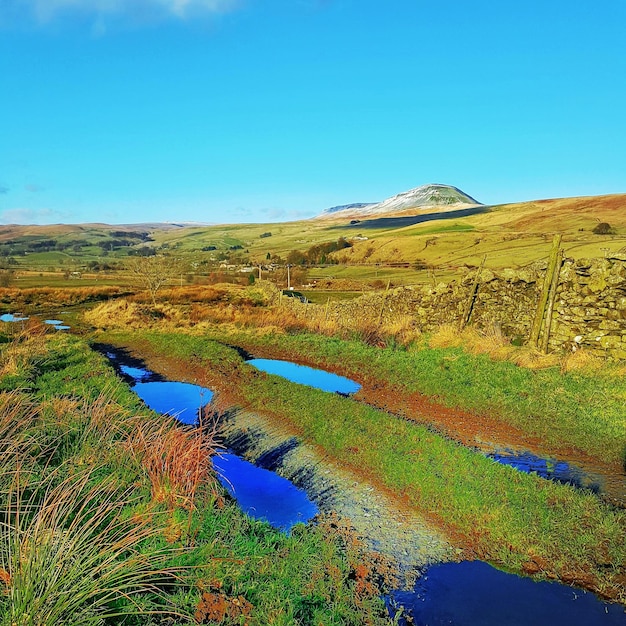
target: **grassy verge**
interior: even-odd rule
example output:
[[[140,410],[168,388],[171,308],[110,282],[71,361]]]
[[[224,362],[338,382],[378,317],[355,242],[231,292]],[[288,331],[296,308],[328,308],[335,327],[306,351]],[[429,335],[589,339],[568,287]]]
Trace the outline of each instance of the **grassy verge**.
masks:
[[[304,437],[351,467],[375,477],[414,506],[436,518],[458,536],[480,556],[515,570],[541,573],[595,589],[609,596],[625,601],[626,548],[623,539],[626,528],[626,512],[611,509],[593,496],[498,464],[433,433],[427,429],[347,399],[290,383],[280,378],[264,374],[245,364],[234,350],[209,339],[174,333],[153,333],[111,334],[106,337],[125,345],[141,339],[152,352],[182,360],[197,359],[196,364],[215,371],[230,372],[225,383],[237,385],[236,393],[247,408],[271,415],[296,427]],[[313,347],[319,341],[327,341],[325,355],[345,356],[349,349],[364,349],[350,343],[308,338]],[[385,362],[392,355],[380,350],[382,364],[375,365],[385,372],[402,372],[402,361]],[[476,376],[475,368],[466,364],[461,371]],[[456,350],[454,364],[464,356]]]
[[[311,333],[286,334],[280,333],[267,334],[231,328],[228,334],[216,327],[205,334],[210,337],[242,346],[250,351],[257,349],[279,350],[296,358],[339,371],[370,386],[384,380],[404,394],[418,392],[435,398],[447,405],[492,415],[552,446],[572,446],[592,456],[614,463],[626,463],[626,379],[609,371],[576,371],[564,372],[556,366],[538,370],[521,367],[507,361],[495,361],[485,354],[472,354],[460,347],[431,349],[425,341],[414,343],[408,348],[397,346],[382,348],[367,345],[361,341],[331,338]]]
[[[184,327],[185,331],[243,347],[251,352],[258,351],[286,356],[347,375],[374,389],[384,382],[391,393],[409,396],[415,392],[427,395],[446,405],[489,415],[544,443],[549,450],[574,448],[607,464],[624,465],[626,459],[626,379],[618,367],[580,368],[584,351],[560,359],[541,356],[526,348],[515,348],[499,337],[474,331],[472,337],[449,337],[443,343],[444,333],[430,339],[416,332],[406,320],[398,320],[397,328],[371,324],[360,328],[358,320],[346,320],[342,328],[323,320],[324,307],[315,307],[317,318],[306,307],[276,306],[266,305],[271,295],[266,295],[265,307],[260,296],[253,302],[249,296],[206,305],[172,306],[159,312],[159,320],[134,304],[135,309],[121,310],[124,301],[98,307],[89,313],[89,322],[106,328],[114,324],[111,319],[120,319],[140,331],[151,326],[159,329]],[[533,367],[523,367],[517,364],[527,363]],[[310,332],[307,327],[321,331]]]
[[[20,337],[0,347],[0,525],[0,624],[98,624],[153,625],[165,623],[290,624],[387,624],[371,571],[351,537],[335,523],[313,527],[298,526],[289,537],[262,523],[248,519],[224,495],[214,479],[208,457],[214,445],[204,432],[184,430],[140,406],[135,396],[101,357],[76,337],[58,336]]]

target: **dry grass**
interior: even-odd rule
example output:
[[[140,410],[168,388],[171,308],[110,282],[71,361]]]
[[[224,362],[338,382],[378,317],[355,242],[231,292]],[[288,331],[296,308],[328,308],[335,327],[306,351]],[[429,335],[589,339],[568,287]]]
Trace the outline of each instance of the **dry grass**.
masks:
[[[45,287],[20,289],[16,288],[0,288],[0,302],[9,305],[14,308],[34,304],[41,306],[60,306],[75,305],[87,302],[93,302],[121,295],[126,291],[120,287],[104,286],[102,287],[81,287],[63,288]]]
[[[196,494],[200,485],[212,483],[214,476],[211,457],[216,451],[215,433],[207,428],[183,429],[168,421],[158,423],[144,421],[139,423],[127,442],[127,448],[142,468],[150,482],[153,503],[164,503],[171,508],[179,506],[189,509],[193,508]]]
[[[159,304],[155,306],[133,302],[123,299],[103,303],[84,313],[84,320],[93,327],[102,329],[111,328],[143,328],[166,324],[178,326],[185,324],[185,316],[179,307],[166,304]]]
[[[393,337],[397,343],[407,346],[421,337],[421,332],[417,327],[415,319],[409,315],[399,315],[392,321],[386,321],[381,328],[381,332],[384,336]]]
[[[561,371],[564,373],[574,371],[596,371],[602,369],[605,364],[604,360],[584,349],[579,349],[574,352],[566,354],[561,358]]]
[[[441,326],[430,335],[429,343],[429,347],[434,349],[441,348],[449,348],[463,346],[463,336],[457,325],[446,324]]]
[[[29,446],[26,433],[38,415],[38,409],[28,396],[17,390],[7,392],[0,392],[0,494],[4,495],[8,488],[8,481],[20,463],[24,465],[26,461],[30,461],[31,457],[28,453]]]
[[[225,285],[202,286],[198,285],[186,286],[171,288],[164,288],[158,291],[155,297],[157,302],[173,304],[206,303],[225,301],[230,300],[229,296],[234,289],[232,285]],[[151,303],[150,293],[142,292],[134,295],[133,300],[137,302],[147,303]]]
[[[44,333],[36,332],[32,333],[31,330],[38,327],[29,326],[15,335],[11,344],[0,351],[0,377],[16,375],[20,372],[29,371],[45,359],[48,353],[48,348]]]
[[[505,360],[509,359],[516,349],[511,345],[510,340],[503,334],[499,325],[492,325],[485,329],[479,330],[472,327],[467,327],[463,332],[463,345],[467,351],[473,354],[486,354],[495,360]]]
[[[546,354],[531,346],[524,346],[514,351],[511,356],[510,360],[516,365],[530,369],[541,369],[558,366],[562,357],[556,354]]]

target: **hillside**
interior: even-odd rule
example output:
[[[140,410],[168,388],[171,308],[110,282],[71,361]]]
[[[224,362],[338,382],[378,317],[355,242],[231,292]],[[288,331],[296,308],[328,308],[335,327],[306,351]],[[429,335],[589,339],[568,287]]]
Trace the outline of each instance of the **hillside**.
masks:
[[[273,224],[193,225],[152,224],[116,226],[98,225],[10,226],[0,227],[0,262],[18,273],[28,271],[123,270],[130,255],[162,253],[182,258],[189,266],[189,275],[205,276],[220,271],[220,264],[255,265],[283,264],[289,259],[299,265],[303,259],[323,259],[324,267],[309,268],[308,280],[331,278],[336,282],[344,278],[352,284],[391,280],[395,285],[454,278],[466,266],[478,265],[486,255],[486,266],[491,269],[524,265],[547,256],[553,234],[561,233],[566,254],[575,258],[601,256],[626,249],[626,193],[602,196],[540,200],[495,206],[451,204],[355,217],[340,210],[326,218]],[[409,194],[415,200],[420,194],[407,192],[375,206],[400,206]],[[595,234],[594,229],[601,223],[609,223],[612,234]],[[334,246],[340,239],[349,245]]]
[[[480,203],[454,186],[438,184],[427,184],[393,196],[381,202],[373,204],[354,204],[331,208],[324,211],[319,217],[356,217],[393,214],[413,210],[419,210],[449,208],[456,208],[479,205]]]

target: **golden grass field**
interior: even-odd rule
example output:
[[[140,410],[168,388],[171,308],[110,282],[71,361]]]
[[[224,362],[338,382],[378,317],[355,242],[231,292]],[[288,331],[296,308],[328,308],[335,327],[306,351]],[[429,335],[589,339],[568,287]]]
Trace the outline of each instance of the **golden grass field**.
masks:
[[[343,291],[357,291],[361,282],[366,289],[375,281],[397,285],[450,280],[467,266],[478,266],[485,257],[485,267],[493,269],[522,266],[547,257],[554,234],[560,233],[566,256],[575,258],[596,257],[626,251],[626,193],[602,196],[541,200],[488,207],[488,212],[468,216],[456,215],[455,207],[407,211],[383,216],[390,219],[378,220],[371,216],[351,225],[351,217],[325,217],[286,223],[195,226],[150,224],[130,226],[82,225],[8,226],[0,227],[0,244],[36,238],[74,239],[78,236],[92,242],[124,230],[143,230],[150,233],[151,241],[136,243],[136,249],[147,244],[171,256],[181,257],[188,266],[187,274],[200,279],[218,269],[220,261],[254,265],[268,264],[270,258],[285,261],[291,251],[305,252],[314,245],[336,241],[342,236],[351,243],[351,247],[328,254],[325,266],[310,269],[306,281],[329,279],[344,281]],[[16,273],[22,277],[21,283],[30,287],[55,283],[54,270],[63,271],[85,268],[88,262],[117,263],[114,273],[123,282],[128,249],[100,256],[101,251],[96,245],[86,245],[82,250],[28,254],[17,258]],[[598,235],[592,231],[599,223],[609,223],[614,234]],[[425,220],[421,223],[405,224],[412,215]],[[417,263],[424,269],[414,269]]]

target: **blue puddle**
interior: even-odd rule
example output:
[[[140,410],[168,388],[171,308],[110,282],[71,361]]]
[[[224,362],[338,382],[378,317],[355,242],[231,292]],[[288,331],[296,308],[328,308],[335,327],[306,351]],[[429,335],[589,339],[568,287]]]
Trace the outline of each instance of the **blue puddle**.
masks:
[[[297,523],[305,523],[318,513],[318,508],[308,497],[305,492],[286,479],[268,470],[260,468],[232,454],[228,453],[213,457],[213,465],[222,484],[236,500],[243,511],[251,517],[262,520],[281,530],[288,531]]]
[[[48,325],[52,325],[56,330],[69,330],[71,327],[67,325],[64,325],[62,320],[52,319],[46,319],[48,320],[44,320],[44,323]]]
[[[17,322],[24,321],[29,319],[29,317],[25,317],[15,316],[14,314],[8,313],[6,314],[0,315],[0,321],[9,323],[10,322]]]
[[[500,571],[482,561],[450,563],[431,566],[417,582],[413,591],[395,591],[386,600],[391,616],[395,616],[398,606],[403,605],[405,610],[397,622],[403,626],[413,624],[424,626],[534,626],[548,624],[552,626],[624,626],[626,622],[626,614],[623,606],[603,602],[591,593],[561,584],[533,580]]]
[[[136,382],[140,382],[145,381],[153,377],[153,373],[145,369],[139,368],[134,367],[126,365],[120,365],[120,369],[122,373],[131,378]]]
[[[563,461],[553,460],[536,456],[529,452],[518,452],[507,450],[489,454],[488,457],[499,463],[511,466],[524,473],[535,473],[543,478],[570,485],[579,488],[589,489],[595,493],[600,493],[603,480],[599,477],[595,477]]]
[[[132,387],[135,392],[149,408],[157,412],[174,417],[183,424],[192,425],[197,424],[201,409],[209,403],[213,395],[212,391],[197,385],[181,382],[171,382],[138,382]]]
[[[246,362],[256,368],[267,373],[277,375],[296,383],[310,386],[324,391],[338,393],[344,395],[348,395],[356,393],[361,387],[361,385],[347,378],[322,370],[300,365],[287,361],[268,359],[251,359]]]
[[[8,312],[7,314],[0,315],[0,321],[10,323],[24,321],[31,319],[27,316],[17,316]],[[69,330],[70,326],[63,324],[62,320],[44,320],[45,324],[54,326],[55,330]]]

